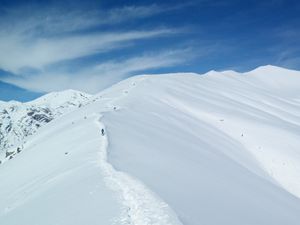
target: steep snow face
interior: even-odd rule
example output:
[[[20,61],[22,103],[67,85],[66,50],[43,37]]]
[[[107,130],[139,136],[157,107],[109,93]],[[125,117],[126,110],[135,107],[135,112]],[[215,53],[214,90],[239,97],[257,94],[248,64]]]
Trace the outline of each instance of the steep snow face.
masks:
[[[27,140],[21,153],[0,167],[0,217],[1,225],[23,224],[42,225],[62,224],[66,225],[99,224],[124,224],[147,225],[185,224],[190,225],[208,224],[253,225],[280,225],[285,224],[298,225],[300,220],[300,137],[300,100],[297,90],[300,72],[268,66],[241,75],[231,71],[221,72],[210,72],[201,76],[197,74],[175,74],[159,76],[139,76],[128,79],[90,98],[87,104],[47,124]],[[284,83],[282,90],[277,86]]]
[[[87,94],[71,90],[48,94],[30,102],[22,103],[14,101],[8,102],[0,102],[0,161],[11,158],[15,154],[22,149],[22,144],[27,137],[35,133],[40,127],[58,117],[69,112],[85,104],[90,96]]]
[[[166,76],[145,76],[142,81],[132,89],[128,86],[135,84],[137,78],[126,81],[108,90],[107,96],[114,96],[117,91],[128,97],[113,102],[120,111],[105,114],[103,121],[107,128],[110,139],[109,160],[118,169],[126,172],[141,180],[170,204],[184,224],[299,224],[300,194],[300,115],[299,93],[300,87],[300,72],[267,66],[245,74],[211,72],[205,75],[181,74]],[[278,85],[283,84],[282,91]]]

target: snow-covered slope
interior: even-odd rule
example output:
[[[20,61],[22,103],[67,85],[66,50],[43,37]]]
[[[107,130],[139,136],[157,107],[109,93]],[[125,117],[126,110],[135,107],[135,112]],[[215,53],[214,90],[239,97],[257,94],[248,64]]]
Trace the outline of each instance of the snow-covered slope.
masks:
[[[29,136],[35,133],[40,127],[58,117],[80,107],[87,102],[89,95],[81,92],[70,90],[54,93],[48,94],[30,102],[22,103],[14,101],[8,102],[0,102],[0,161],[2,162],[6,159],[10,158],[19,151],[21,151],[24,140]]]
[[[130,224],[179,224],[196,225],[207,224],[211,225],[228,224],[233,225],[300,224],[300,72],[269,66],[265,66],[244,74],[239,74],[232,71],[218,72],[210,72],[202,76],[195,74],[174,74],[158,76],[139,76],[128,79],[91,98],[84,106],[59,118],[44,126],[24,144],[24,150],[13,159],[0,166],[0,222],[4,225],[35,225]]]

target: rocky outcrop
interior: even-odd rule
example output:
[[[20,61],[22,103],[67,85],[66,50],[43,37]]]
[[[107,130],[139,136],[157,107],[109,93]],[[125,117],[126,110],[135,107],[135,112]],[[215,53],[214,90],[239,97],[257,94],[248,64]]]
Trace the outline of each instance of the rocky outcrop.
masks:
[[[41,97],[31,102],[24,103],[12,101],[13,102],[0,102],[0,161],[13,158],[14,155],[21,152],[23,143],[26,138],[27,137],[35,133],[39,128],[60,116],[72,111],[77,108],[81,107],[87,103],[90,95],[76,91],[70,90],[61,92],[51,93]]]

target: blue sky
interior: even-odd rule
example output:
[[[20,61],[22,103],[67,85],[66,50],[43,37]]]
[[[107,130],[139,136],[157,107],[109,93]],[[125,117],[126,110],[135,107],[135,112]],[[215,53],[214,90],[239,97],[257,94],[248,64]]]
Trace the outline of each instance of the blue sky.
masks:
[[[91,93],[96,93],[116,82],[133,75],[149,73],[190,72],[204,73],[210,70],[227,70],[246,71],[262,65],[270,64],[300,70],[300,1],[285,0],[253,1],[242,0],[220,1],[199,0],[195,1],[86,1],[26,1],[0,0],[0,99],[5,100],[13,99],[23,101],[34,98],[42,93],[67,89],[75,89]]]

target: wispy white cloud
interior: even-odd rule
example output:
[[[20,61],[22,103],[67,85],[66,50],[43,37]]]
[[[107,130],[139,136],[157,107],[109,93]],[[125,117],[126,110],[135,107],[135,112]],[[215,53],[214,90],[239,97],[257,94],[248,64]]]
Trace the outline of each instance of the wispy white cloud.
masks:
[[[112,33],[100,33],[90,34],[74,35],[65,37],[43,38],[36,38],[28,40],[24,40],[19,36],[11,36],[7,37],[0,36],[0,68],[18,74],[24,68],[28,67],[42,70],[44,66],[61,61],[66,60],[74,59],[85,56],[107,51],[124,46],[128,42],[136,40],[157,37],[165,35],[169,35],[175,31],[167,29],[160,29],[162,30],[142,31],[114,32]]]
[[[124,60],[110,60],[97,62],[87,67],[82,67],[76,72],[70,73],[68,69],[64,71],[53,69],[55,64],[64,64],[66,68],[71,60],[80,59],[86,57],[127,47],[134,47],[137,41],[146,39],[166,37],[182,32],[182,29],[155,28],[140,30],[122,30],[120,25],[112,30],[108,29],[104,32],[103,26],[110,26],[127,22],[133,20],[148,17],[171,10],[175,10],[186,5],[167,7],[162,7],[154,4],[146,6],[128,6],[107,10],[99,9],[84,11],[73,9],[67,11],[62,8],[50,8],[40,9],[33,6],[6,11],[0,19],[0,68],[14,74],[14,76],[8,76],[0,78],[2,80],[30,90],[43,92],[63,90],[69,88],[77,89],[95,93],[105,87],[127,76],[150,69],[167,67],[177,65],[187,60],[186,49],[181,50],[161,51],[149,53],[141,51],[141,55],[132,55]],[[33,75],[24,71],[36,71]]]
[[[187,60],[187,56],[189,59],[189,53],[191,57],[193,55],[189,49],[183,49],[179,50],[164,51],[157,54],[147,54],[137,57],[130,58],[126,60],[122,61],[113,61],[107,62],[97,65],[93,68],[94,73],[103,74],[128,74],[133,72],[137,72],[149,69],[161,68],[162,67],[172,66],[183,62]]]
[[[73,31],[84,30],[92,27],[104,25],[110,25],[127,22],[131,20],[148,17],[166,11],[171,10],[174,8],[166,7],[161,7],[155,4],[144,6],[124,6],[124,7],[108,9],[104,10],[100,8],[87,10],[83,9],[71,8],[67,10],[65,8],[55,7],[48,7],[42,8],[32,5],[11,9],[6,9],[0,19],[1,30],[8,34],[11,33],[16,33],[20,35],[31,34],[39,35],[48,34],[59,34]]]
[[[128,6],[104,11],[102,10],[92,10],[84,12],[78,10],[68,11],[61,9],[48,8],[43,10],[34,8],[33,6],[27,8],[15,9],[4,14],[0,19],[0,68],[14,73],[19,74],[21,69],[29,67],[42,70],[44,66],[61,61],[66,60],[75,59],[81,57],[111,50],[117,48],[121,48],[128,42],[143,39],[157,37],[174,33],[176,31],[169,29],[154,29],[145,31],[125,31],[101,32],[101,29],[96,32],[83,32],[89,28],[105,24],[124,23],[131,19],[150,16],[162,10],[156,5],[147,6]]]
[[[139,72],[151,69],[170,67],[187,61],[194,57],[190,49],[185,49],[179,50],[173,50],[156,53],[146,54],[123,60],[117,60],[100,63],[92,67],[86,68],[75,73],[47,73],[47,72],[35,75],[23,76],[24,77],[13,76],[4,78],[2,80],[33,91],[39,91],[49,92],[72,88],[92,93],[96,93],[114,83],[123,79],[128,76],[139,74]]]

